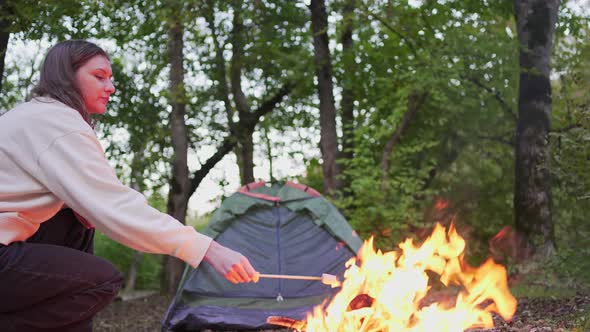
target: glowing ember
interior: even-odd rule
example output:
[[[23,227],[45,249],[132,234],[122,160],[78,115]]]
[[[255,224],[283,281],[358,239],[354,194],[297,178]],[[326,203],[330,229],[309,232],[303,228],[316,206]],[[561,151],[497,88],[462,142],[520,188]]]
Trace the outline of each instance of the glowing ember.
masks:
[[[491,312],[497,312],[504,320],[509,320],[515,312],[517,302],[508,289],[505,267],[495,263],[490,259],[478,268],[469,267],[463,260],[465,242],[452,225],[447,233],[443,226],[437,224],[431,236],[421,245],[415,245],[412,239],[407,239],[399,245],[400,251],[383,252],[373,250],[373,239],[367,240],[359,252],[358,258],[353,258],[348,262],[341,291],[332,300],[327,306],[318,306],[308,315],[305,327],[305,331],[348,331],[352,332],[365,331],[412,331],[463,331],[468,328],[485,328],[494,327]],[[437,302],[424,306],[425,297],[430,289],[427,270],[440,275],[440,281],[446,286],[453,285],[460,290],[454,302]]]

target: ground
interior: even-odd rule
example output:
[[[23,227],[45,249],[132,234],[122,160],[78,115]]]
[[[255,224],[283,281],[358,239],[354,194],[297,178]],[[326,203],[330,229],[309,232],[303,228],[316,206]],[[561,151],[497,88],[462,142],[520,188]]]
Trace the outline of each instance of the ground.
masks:
[[[154,295],[145,298],[127,301],[122,301],[118,300],[112,303],[95,317],[94,322],[94,332],[159,332],[161,320],[170,302],[168,297],[158,295]]]
[[[531,332],[554,331],[566,331],[587,332],[590,326],[590,322],[583,322],[590,319],[590,294],[578,294],[562,298],[551,297],[531,299],[523,298],[519,299],[517,313],[510,323],[504,322],[500,319],[496,319],[496,327],[484,331],[491,332]],[[96,317],[94,322],[95,332],[160,332],[160,321],[164,314],[170,301],[166,296],[154,295],[146,298],[126,301],[116,301],[111,304]],[[276,331],[289,331],[287,330],[272,330]]]
[[[170,297],[155,294],[141,299],[125,301],[117,300],[112,303],[95,317],[94,322],[94,332],[161,332],[161,327],[160,322],[165,313],[170,302]],[[280,329],[274,330],[260,331],[263,332],[287,332],[291,330]],[[207,330],[201,332],[221,332]]]

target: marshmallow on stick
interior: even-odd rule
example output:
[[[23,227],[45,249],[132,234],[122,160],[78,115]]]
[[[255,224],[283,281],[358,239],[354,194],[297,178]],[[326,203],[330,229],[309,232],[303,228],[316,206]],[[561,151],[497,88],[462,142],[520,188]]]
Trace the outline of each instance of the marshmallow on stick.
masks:
[[[285,279],[298,280],[316,280],[320,281],[325,284],[330,286],[333,288],[339,287],[341,285],[339,280],[338,280],[337,276],[329,274],[324,273],[321,277],[313,276],[288,275],[276,274],[265,274],[257,273],[254,279],[254,282],[258,282],[259,278]]]

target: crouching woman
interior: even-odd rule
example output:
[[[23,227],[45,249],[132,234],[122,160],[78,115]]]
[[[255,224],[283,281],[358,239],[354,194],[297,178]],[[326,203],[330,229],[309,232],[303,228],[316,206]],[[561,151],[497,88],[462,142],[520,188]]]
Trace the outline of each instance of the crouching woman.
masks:
[[[120,289],[122,282],[121,274],[108,262],[93,255],[94,227],[111,238],[127,246],[140,251],[174,256],[195,267],[204,260],[231,282],[250,282],[256,273],[247,259],[239,253],[218,244],[208,237],[149,206],[141,194],[122,184],[109,164],[93,129],[89,115],[104,113],[111,94],[115,92],[108,54],[95,44],[80,40],[60,42],[49,50],[42,66],[39,81],[33,90],[31,99],[0,116],[0,330],[20,332],[35,331],[92,331],[92,317],[109,303]]]

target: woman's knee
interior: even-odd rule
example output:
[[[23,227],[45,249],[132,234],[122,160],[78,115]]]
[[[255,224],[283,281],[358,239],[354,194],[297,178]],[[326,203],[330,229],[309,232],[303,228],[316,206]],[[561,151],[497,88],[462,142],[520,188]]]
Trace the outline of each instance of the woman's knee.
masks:
[[[116,295],[122,286],[123,282],[123,276],[118,270],[113,267],[112,273],[110,277],[105,280],[102,284],[105,290],[108,291],[114,295]]]
[[[114,297],[118,292],[122,286],[123,282],[123,276],[110,262],[103,261],[103,263],[98,266],[100,272],[97,276],[98,278],[96,286],[99,291],[103,292],[107,296]]]
[[[123,282],[123,276],[111,263],[94,255],[94,261],[89,267],[87,263],[87,276],[91,279],[89,281],[91,285],[87,291],[91,292],[97,301],[107,303],[111,301],[116,295],[122,286]]]
[[[103,267],[103,269],[100,274],[96,275],[95,283],[84,291],[91,301],[86,312],[82,315],[85,317],[91,317],[93,316],[109,304],[115,298],[122,286],[123,282],[123,276],[115,267],[108,263],[108,268]]]

